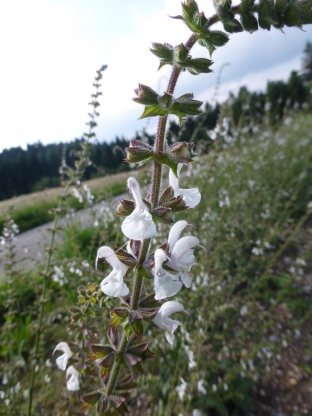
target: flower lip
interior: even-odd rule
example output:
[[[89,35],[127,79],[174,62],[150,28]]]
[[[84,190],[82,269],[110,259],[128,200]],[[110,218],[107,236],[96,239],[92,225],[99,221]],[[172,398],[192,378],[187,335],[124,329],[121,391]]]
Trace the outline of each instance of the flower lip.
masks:
[[[80,387],[79,384],[79,372],[73,366],[69,366],[66,372],[66,378],[67,382],[66,384],[67,390],[72,391],[78,391]]]
[[[66,342],[62,342],[58,344],[57,344],[54,350],[53,351],[52,355],[54,355],[55,351],[60,350],[64,353],[56,359],[56,363],[59,368],[64,371],[66,369],[68,361],[73,355],[73,353],[70,348],[68,344]]]
[[[141,195],[139,183],[135,179],[130,177],[127,182],[129,190],[133,197],[135,201],[135,207],[131,214],[125,218],[122,224],[121,229],[124,235],[131,240],[140,241],[151,238],[155,235],[156,231],[156,226],[153,221],[152,215],[150,214],[148,206],[144,203]]]

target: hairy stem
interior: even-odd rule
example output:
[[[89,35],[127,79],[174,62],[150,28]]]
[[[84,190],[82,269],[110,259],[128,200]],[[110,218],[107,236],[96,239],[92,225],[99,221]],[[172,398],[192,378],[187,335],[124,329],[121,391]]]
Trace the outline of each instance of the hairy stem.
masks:
[[[127,338],[126,333],[124,330],[118,349],[109,378],[106,389],[106,394],[107,396],[111,394],[114,390],[116,383],[117,383],[121,365],[122,357],[127,345]]]
[[[108,395],[112,393],[118,380],[121,364],[121,358],[127,346],[127,338],[124,330],[119,346],[117,355],[110,373],[106,389],[106,394]],[[162,166],[163,165],[154,160],[152,174],[151,192],[150,197],[152,209],[156,208],[158,203],[159,197],[162,173]],[[158,118],[158,124],[155,142],[155,152],[160,154],[164,151],[165,133],[168,116],[164,116]],[[139,303],[143,280],[143,276],[138,267],[137,271],[134,278],[133,288],[130,306],[131,310],[137,310]],[[172,72],[169,81],[166,92],[173,95],[177,81],[181,71],[177,66],[173,66]],[[150,243],[150,239],[142,241],[140,253],[138,261],[138,266],[142,265],[146,259]],[[185,45],[189,50],[193,47],[197,40],[197,35],[193,34],[188,40]]]

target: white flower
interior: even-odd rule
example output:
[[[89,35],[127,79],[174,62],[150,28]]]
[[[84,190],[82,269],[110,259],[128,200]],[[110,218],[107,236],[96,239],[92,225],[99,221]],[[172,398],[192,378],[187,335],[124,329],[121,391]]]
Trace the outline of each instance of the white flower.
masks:
[[[182,304],[176,301],[168,301],[163,304],[160,308],[156,315],[152,320],[155,325],[162,329],[165,329],[165,335],[168,342],[172,345],[175,338],[174,333],[178,326],[183,325],[179,321],[169,318],[170,315],[177,312],[185,311],[185,310]]]
[[[66,376],[67,382],[66,384],[67,390],[72,391],[78,391],[79,389],[79,373],[73,366],[69,366],[66,372]]]
[[[202,379],[201,378],[198,382],[197,386],[199,393],[204,394],[202,395],[206,395],[207,393],[207,391],[204,385],[204,380]]]
[[[186,381],[181,377],[180,380],[181,378],[181,385],[177,386],[176,389],[176,390],[178,393],[180,400],[183,400],[184,396],[186,391],[187,385]]]
[[[170,168],[169,177],[169,183],[172,188],[173,188],[174,192],[174,196],[176,197],[180,195],[183,195],[183,199],[185,203],[189,208],[193,208],[199,204],[201,199],[201,195],[197,188],[185,189],[180,189],[179,186],[179,180],[174,174],[172,170]],[[178,173],[178,177],[179,177],[181,169],[183,165],[184,164],[179,164],[177,169]]]
[[[72,357],[73,353],[70,349],[68,344],[65,342],[60,342],[55,348],[53,352],[53,356],[55,352],[55,351],[60,350],[64,352],[64,354],[60,356],[56,359],[56,363],[59,368],[64,371],[65,370],[69,359]]]
[[[174,224],[169,233],[168,241],[169,245],[170,257],[170,267],[176,271],[180,272],[180,278],[183,283],[187,288],[191,287],[192,275],[190,271],[191,267],[195,264],[195,258],[193,252],[193,248],[199,244],[198,238],[193,236],[187,236],[179,239],[180,235],[187,225],[187,222],[182,220]]]
[[[132,195],[135,201],[135,208],[131,214],[127,217],[125,219],[122,224],[121,229],[124,235],[128,238],[134,240],[141,240],[148,239],[154,236],[156,232],[156,226],[153,221],[152,217],[147,206],[143,201],[140,190],[140,187],[138,183],[135,179],[130,177],[128,180],[128,185],[129,191]]]
[[[155,263],[154,272],[154,277],[155,299],[160,300],[169,297],[173,296],[178,293],[182,286],[182,282],[180,281],[178,277],[170,273],[162,267],[163,264],[168,258],[165,252],[161,249],[157,249],[154,256]]]
[[[109,246],[103,246],[98,250],[96,262],[96,267],[99,258],[105,258],[108,262],[113,268],[112,272],[101,282],[101,289],[105,294],[109,296],[116,297],[125,296],[129,294],[129,289],[123,281],[124,276],[127,273],[128,267],[119,260],[114,252]]]

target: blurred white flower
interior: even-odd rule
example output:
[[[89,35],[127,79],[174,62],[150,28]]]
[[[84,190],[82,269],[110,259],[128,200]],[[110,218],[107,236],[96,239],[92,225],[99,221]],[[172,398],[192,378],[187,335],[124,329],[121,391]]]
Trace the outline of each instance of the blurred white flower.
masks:
[[[187,386],[187,384],[185,380],[181,377],[180,380],[181,378],[181,385],[177,386],[176,389],[176,390],[178,393],[180,400],[183,400],[183,398],[185,394]]]
[[[204,385],[204,380],[202,379],[201,378],[198,382],[197,386],[199,393],[204,394],[202,395],[206,395],[207,393],[207,391]]]
[[[182,304],[176,301],[168,301],[163,304],[160,308],[156,315],[152,320],[153,323],[160,328],[166,330],[165,335],[168,342],[172,345],[175,338],[174,333],[178,326],[183,325],[179,321],[169,318],[170,315],[177,312],[185,311],[185,310]]]
[[[174,192],[174,196],[176,197],[180,195],[183,195],[183,199],[185,203],[189,208],[193,208],[199,204],[201,200],[201,195],[198,189],[199,188],[184,189],[180,189],[179,186],[179,180],[174,174],[172,170],[170,168],[169,177],[169,183],[172,188],[173,188]],[[178,177],[179,177],[181,169],[183,165],[184,164],[179,164],[177,169]]]
[[[66,372],[66,376],[67,382],[66,384],[67,390],[72,391],[78,391],[80,387],[79,384],[79,373],[73,366],[69,366]]]
[[[101,282],[101,289],[106,295],[114,297],[125,296],[129,294],[129,290],[127,286],[123,281],[124,276],[127,273],[128,267],[120,261],[117,257],[115,253],[109,246],[103,246],[97,251],[96,266],[97,268],[98,259],[103,258],[110,264],[113,268],[112,272]]]
[[[61,350],[65,354],[63,354],[56,359],[56,363],[59,368],[64,371],[65,371],[68,361],[71,357],[72,357],[73,353],[70,349],[69,345],[65,342],[58,343],[54,350],[52,355],[54,355],[55,351]]]
[[[130,193],[133,197],[135,201],[135,208],[131,214],[125,218],[122,224],[121,229],[124,235],[128,238],[134,240],[141,240],[148,239],[152,237],[156,234],[156,226],[154,222],[147,206],[143,201],[140,190],[140,187],[138,183],[135,179],[130,177],[128,180],[128,188]]]

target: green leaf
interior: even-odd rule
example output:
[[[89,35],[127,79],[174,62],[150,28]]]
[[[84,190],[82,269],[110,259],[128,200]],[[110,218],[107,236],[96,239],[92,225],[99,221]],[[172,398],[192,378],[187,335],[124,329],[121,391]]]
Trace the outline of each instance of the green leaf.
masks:
[[[174,48],[173,58],[175,62],[175,63],[179,64],[180,63],[185,63],[185,62],[189,55],[189,49],[185,47],[183,43],[182,43]]]
[[[193,75],[197,75],[201,73],[208,73],[213,71],[209,68],[213,63],[213,61],[203,58],[194,58],[196,59],[191,59],[191,61],[186,65],[186,69]]]
[[[230,33],[236,33],[241,32],[243,31],[243,27],[241,25],[238,20],[231,16],[220,16],[220,19],[222,22],[225,30]]]
[[[106,356],[114,351],[112,347],[108,345],[92,344],[91,346],[92,354],[91,352],[88,356],[89,361],[92,362],[98,359],[100,359],[106,357]]]
[[[92,392],[85,395],[81,396],[81,400],[83,401],[82,407],[81,405],[80,411],[84,412],[90,409],[99,401],[102,396],[103,395],[99,392]]]
[[[294,5],[290,5],[286,10],[284,16],[284,21],[286,25],[286,26],[291,27],[295,26],[297,27],[301,27],[302,25],[300,14],[297,5],[293,4]]]
[[[256,0],[242,0],[241,3],[241,7],[243,12],[245,12],[249,11],[253,8],[255,1]]]
[[[127,339],[129,339],[131,335],[132,329],[131,331],[131,326],[129,321],[128,320],[124,326],[124,329],[126,333]]]
[[[241,23],[245,31],[249,31],[247,32],[252,33],[257,30],[258,30],[258,24],[257,20],[252,13],[247,12],[241,15]]]
[[[127,318],[129,315],[129,311],[126,309],[125,309],[119,308],[121,309],[117,309],[113,310],[110,312],[111,318],[109,325],[111,327],[117,327],[121,325]]]
[[[174,49],[173,46],[167,43],[163,44],[159,43],[152,43],[152,48],[150,48],[150,51],[156,56],[162,60],[169,63],[170,62],[172,62],[173,58]]]
[[[263,29],[270,30],[271,25],[273,22],[272,18],[271,17],[270,8],[267,0],[263,0],[259,3],[258,10],[258,14],[259,26]]]
[[[156,105],[158,102],[159,95],[151,88],[142,84],[139,84],[138,88],[134,90],[138,98],[134,98],[133,101],[137,102],[137,103],[145,105],[150,106]]]
[[[134,332],[135,332],[138,337],[142,337],[143,335],[143,325],[142,320],[135,320],[132,324],[132,328]]]
[[[139,119],[142,119],[147,117],[164,116],[168,114],[168,111],[165,110],[159,107],[159,105],[155,105],[153,106],[149,106],[145,107],[143,114],[141,115]]]

